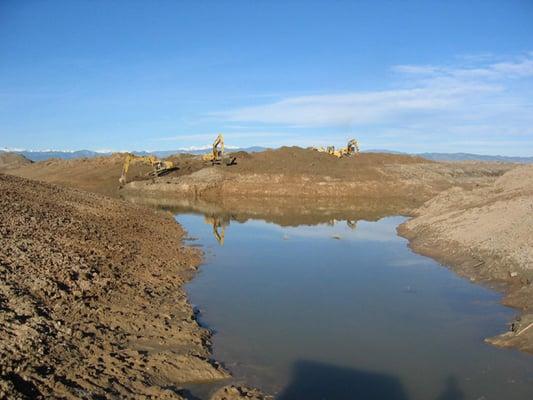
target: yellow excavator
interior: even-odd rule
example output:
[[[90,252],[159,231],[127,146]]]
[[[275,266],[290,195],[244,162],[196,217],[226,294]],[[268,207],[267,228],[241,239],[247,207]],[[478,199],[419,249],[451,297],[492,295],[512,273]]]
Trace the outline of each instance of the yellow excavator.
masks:
[[[127,153],[124,162],[121,176],[119,180],[120,187],[124,186],[126,182],[127,175],[129,168],[132,163],[142,163],[151,165],[154,169],[147,175],[154,177],[160,176],[177,169],[173,162],[165,160],[160,160],[154,156],[137,156],[131,153]]]
[[[202,158],[204,161],[211,162],[212,165],[216,165],[224,163],[227,165],[234,165],[236,158],[234,157],[225,157],[224,152],[224,139],[222,134],[219,134],[213,143],[211,152],[203,155]]]
[[[325,152],[338,158],[347,157],[351,157],[351,156],[359,154],[359,146],[357,140],[353,139],[348,141],[347,146],[340,149],[336,150],[334,146],[328,146],[325,148],[321,147],[314,149],[320,152]]]

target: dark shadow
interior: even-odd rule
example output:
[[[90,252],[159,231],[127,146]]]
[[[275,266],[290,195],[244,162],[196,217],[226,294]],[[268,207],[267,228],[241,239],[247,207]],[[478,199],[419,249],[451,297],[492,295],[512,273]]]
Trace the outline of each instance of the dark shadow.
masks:
[[[283,400],[322,400],[326,399],[343,400],[408,400],[408,396],[401,383],[396,377],[386,374],[365,371],[349,368],[336,366],[313,361],[302,360],[296,362],[293,368],[291,379],[288,385],[276,399]]]
[[[460,390],[456,377],[451,376],[446,379],[446,385],[443,393],[439,396],[438,396],[437,400],[464,400],[466,395]]]

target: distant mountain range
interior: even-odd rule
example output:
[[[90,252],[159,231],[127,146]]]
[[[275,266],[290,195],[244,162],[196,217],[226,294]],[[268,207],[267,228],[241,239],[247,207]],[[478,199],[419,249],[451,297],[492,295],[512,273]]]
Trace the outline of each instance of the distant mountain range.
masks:
[[[497,162],[520,163],[533,163],[533,157],[517,157],[511,156],[489,155],[482,155],[467,153],[419,153],[418,156],[431,160],[438,161],[480,161]]]
[[[409,153],[379,149],[365,151],[368,152],[376,152],[397,154],[412,155],[435,161],[446,161],[450,162],[457,161],[476,161],[495,162],[518,163],[533,163],[533,157],[502,156],[498,155],[484,155],[468,153]]]
[[[533,163],[533,157],[521,157],[490,155],[483,155],[467,153],[406,153],[382,149],[367,150],[366,152],[378,152],[398,154],[414,155],[435,161],[478,161],[497,162],[520,163]],[[111,152],[98,152],[89,150],[69,151],[60,151],[50,150],[42,151],[20,150],[13,150],[5,149],[0,151],[9,152],[20,154],[33,161],[40,161],[52,158],[68,159],[81,158],[89,158],[101,156],[108,156],[112,154]],[[210,150],[206,148],[204,149],[182,149],[162,151],[134,151],[133,153],[137,155],[153,155],[159,158],[164,158],[176,154],[203,154]],[[265,150],[266,148],[258,146],[243,148],[227,149],[228,152],[246,151],[247,152],[259,152]]]
[[[42,151],[24,150],[20,150],[0,149],[0,152],[8,152],[20,154],[33,161],[41,161],[54,158],[63,159],[90,158],[113,155],[113,152],[98,152],[90,150],[66,151],[46,150]],[[206,149],[182,149],[163,151],[132,151],[133,154],[142,156],[149,155],[153,155],[159,158],[165,158],[175,154],[203,154],[209,151],[207,147]],[[232,152],[242,151],[251,152],[258,152],[266,149],[262,147],[254,146],[253,147],[243,148],[228,149],[225,151]]]

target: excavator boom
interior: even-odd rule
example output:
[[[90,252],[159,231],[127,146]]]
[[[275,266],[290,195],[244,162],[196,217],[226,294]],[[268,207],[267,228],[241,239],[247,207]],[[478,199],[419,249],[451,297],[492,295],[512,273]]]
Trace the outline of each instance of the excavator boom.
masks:
[[[222,134],[219,134],[213,143],[211,152],[203,155],[202,158],[205,161],[211,162],[212,165],[221,164],[224,160],[227,165],[231,165],[235,162],[235,158],[229,157],[226,158],[224,154],[225,150],[224,143],[224,139]]]
[[[176,169],[176,167],[173,162],[165,160],[160,160],[154,156],[137,156],[131,153],[127,153],[124,162],[122,170],[121,176],[119,180],[120,187],[124,186],[126,182],[127,174],[130,166],[132,162],[138,162],[151,165],[153,169],[149,174],[149,176],[159,176],[166,173]]]

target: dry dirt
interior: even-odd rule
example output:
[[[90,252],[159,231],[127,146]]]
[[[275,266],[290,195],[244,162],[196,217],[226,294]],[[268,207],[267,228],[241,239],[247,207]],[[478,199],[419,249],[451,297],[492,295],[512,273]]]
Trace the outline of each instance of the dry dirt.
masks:
[[[124,154],[117,153],[107,157],[86,158],[65,160],[61,159],[52,159],[9,169],[4,172],[18,176],[85,190],[106,195],[110,197],[119,197],[119,186],[118,182],[121,175],[123,162],[125,158]],[[191,173],[203,167],[204,163],[199,158],[185,155],[179,155],[168,158],[180,166],[178,170],[173,172],[173,176]],[[151,171],[151,167],[145,164],[133,163],[128,173],[128,180],[140,180],[147,179],[146,174]]]
[[[497,284],[504,284],[507,294],[504,304],[524,310],[520,319],[512,323],[510,331],[487,341],[500,346],[515,347],[533,353],[533,165],[516,167],[496,180],[493,185],[469,191],[457,187],[444,192],[414,211],[415,218],[403,224],[399,229],[399,233],[409,239],[411,247],[417,252],[433,257],[452,267],[462,275],[472,279]]]
[[[201,258],[199,252],[182,245],[183,231],[171,216],[93,194],[0,174],[0,276],[0,359],[0,398],[147,398],[186,398],[180,387],[185,383],[226,378],[228,374],[209,358],[209,332],[198,326],[182,285],[194,275]]]
[[[411,207],[420,205],[441,191],[456,185],[467,188],[492,183],[496,177],[513,168],[513,164],[483,163],[437,163],[413,156],[373,153],[362,153],[355,157],[338,159],[330,155],[312,150],[295,147],[283,147],[279,149],[255,153],[237,152],[237,165],[227,166],[220,165],[212,167],[201,160],[201,156],[177,155],[169,158],[179,167],[176,171],[154,180],[144,177],[150,170],[149,165],[133,164],[127,179],[132,182],[121,192],[130,194],[153,193],[159,198],[161,192],[173,193],[180,198],[185,197],[204,198],[218,201],[221,197],[272,198],[286,197],[311,198],[399,198],[412,203]],[[48,160],[8,171],[9,174],[82,189],[115,197],[121,196],[118,183],[124,158],[124,154],[116,154],[110,157],[68,160]]]
[[[23,167],[32,164],[32,161],[21,155],[15,153],[7,152],[0,151],[0,173],[11,170]]]
[[[444,190],[457,185],[468,188],[490,184],[499,176],[515,166],[510,164],[484,163],[435,163],[411,156],[371,153],[362,153],[355,157],[339,159],[327,154],[307,149],[292,147],[250,154],[237,152],[237,164],[232,166],[218,166],[203,168],[192,173],[179,176],[169,175],[155,179],[131,182],[121,191],[122,195],[130,197],[139,196],[159,198],[163,195],[168,198],[173,196],[177,199],[191,198],[217,202],[238,199],[242,202],[257,199],[264,201],[282,198],[292,198],[299,203],[303,199],[334,199],[345,203],[357,199],[379,199],[383,203],[397,200],[412,209]]]

